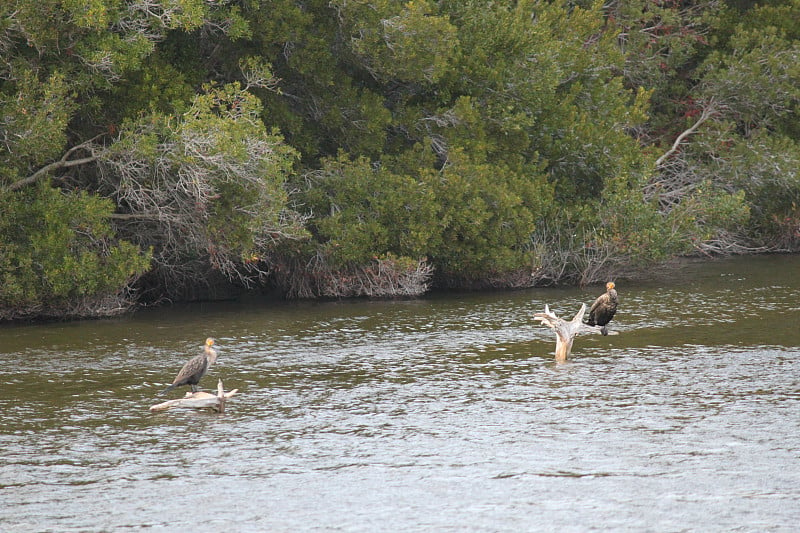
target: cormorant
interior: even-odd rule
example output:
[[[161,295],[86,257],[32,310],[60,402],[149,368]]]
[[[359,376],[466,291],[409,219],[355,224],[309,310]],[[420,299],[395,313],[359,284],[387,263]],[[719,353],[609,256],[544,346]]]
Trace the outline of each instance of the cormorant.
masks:
[[[217,353],[212,347],[216,341],[212,338],[207,338],[205,342],[204,352],[194,357],[185,363],[175,378],[172,384],[161,393],[162,395],[177,387],[185,385],[190,385],[194,393],[198,390],[197,386],[202,377],[206,374],[209,368],[217,360]]]
[[[602,326],[602,335],[608,335],[607,325],[612,319],[616,312],[618,304],[618,296],[616,291],[614,282],[608,282],[606,285],[607,292],[598,297],[589,310],[589,317],[587,323],[590,326]]]

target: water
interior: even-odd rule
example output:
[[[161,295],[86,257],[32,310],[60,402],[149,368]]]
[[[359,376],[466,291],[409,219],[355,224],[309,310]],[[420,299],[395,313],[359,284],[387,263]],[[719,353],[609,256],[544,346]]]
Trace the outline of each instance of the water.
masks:
[[[555,289],[497,293],[448,293],[414,301],[271,304],[208,304],[147,311],[115,320],[0,327],[0,450],[0,531],[185,531],[189,530],[254,531],[796,531],[800,514],[800,256],[770,256],[691,264],[668,279],[644,283],[618,283],[622,306],[612,326],[620,335],[578,337],[567,365],[553,363],[553,333],[530,318],[547,303],[560,315],[571,317],[582,302],[589,303],[602,289]],[[221,357],[202,384],[213,389],[218,378],[241,390],[223,415],[182,410],[153,415],[148,410],[188,356],[197,352],[208,334],[217,337]]]

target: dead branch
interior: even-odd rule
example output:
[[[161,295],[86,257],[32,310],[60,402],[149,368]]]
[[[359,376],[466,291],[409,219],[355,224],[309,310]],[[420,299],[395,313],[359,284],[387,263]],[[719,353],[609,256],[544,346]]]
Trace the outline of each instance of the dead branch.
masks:
[[[661,167],[664,162],[671,156],[679,150],[680,146],[687,137],[692,134],[706,121],[716,113],[716,107],[713,97],[704,108],[698,120],[690,127],[679,135],[674,142],[671,148],[664,154],[657,159],[655,163],[656,168]]]
[[[148,409],[152,412],[158,412],[165,411],[174,407],[201,409],[210,409],[220,413],[224,412],[226,401],[237,393],[239,389],[234,389],[228,392],[224,391],[223,385],[221,380],[219,380],[216,395],[205,392],[187,392],[185,398],[170,400],[154,405]]]
[[[41,168],[29,176],[13,183],[8,186],[9,191],[16,191],[28,186],[32,185],[44,177],[57,170],[65,168],[69,168],[90,163],[98,160],[93,148],[94,142],[99,136],[88,140],[73,147],[66,151],[60,159]],[[91,155],[87,157],[76,159],[70,159],[74,153],[80,150],[87,150]]]
[[[602,328],[595,326],[589,326],[583,323],[583,318],[587,306],[583,304],[571,321],[568,321],[559,317],[549,309],[549,305],[545,305],[545,311],[542,313],[534,313],[534,320],[539,321],[553,329],[556,334],[556,342],[555,359],[557,363],[565,363],[570,354],[574,339],[579,333],[602,333]]]
[[[367,264],[355,266],[334,266],[324,253],[320,252],[306,260],[296,257],[274,258],[273,270],[274,279],[287,298],[294,299],[317,298],[367,297],[374,298],[413,297],[423,294],[428,290],[433,273],[433,266],[424,259],[408,262],[389,257],[374,259]]]

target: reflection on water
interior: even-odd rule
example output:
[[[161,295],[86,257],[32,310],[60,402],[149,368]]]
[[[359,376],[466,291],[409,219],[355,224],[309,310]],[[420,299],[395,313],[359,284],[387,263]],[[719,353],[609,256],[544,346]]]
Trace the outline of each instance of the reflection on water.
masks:
[[[554,365],[552,332],[530,320],[547,302],[560,315],[571,316],[582,302],[589,303],[603,288],[556,289],[486,294],[444,293],[415,301],[276,304],[209,304],[149,311],[118,320],[0,327],[0,377],[5,389],[0,402],[0,531],[101,531],[129,529],[263,531],[496,531],[565,530],[664,531],[793,531],[800,520],[800,321],[800,256],[740,259],[691,265],[668,281],[619,285],[621,306],[610,337],[578,337],[570,364]],[[218,338],[220,358],[202,384],[211,389],[218,378],[241,391],[224,415],[183,411],[153,415],[148,410],[188,356],[197,352],[208,334]]]

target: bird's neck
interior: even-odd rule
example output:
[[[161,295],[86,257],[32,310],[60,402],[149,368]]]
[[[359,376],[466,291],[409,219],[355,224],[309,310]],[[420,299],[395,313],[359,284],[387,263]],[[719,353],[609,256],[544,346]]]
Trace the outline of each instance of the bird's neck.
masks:
[[[209,365],[214,363],[216,361],[217,357],[217,353],[214,349],[209,346],[205,346],[205,352],[207,360]]]

